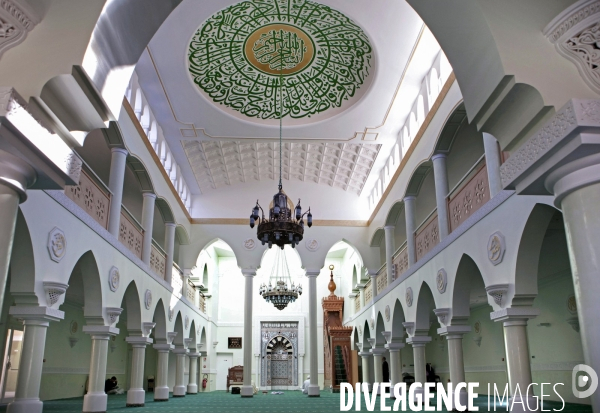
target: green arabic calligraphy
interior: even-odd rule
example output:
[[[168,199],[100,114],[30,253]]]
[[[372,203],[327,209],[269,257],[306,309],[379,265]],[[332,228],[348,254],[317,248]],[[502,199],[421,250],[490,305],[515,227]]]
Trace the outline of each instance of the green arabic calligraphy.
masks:
[[[304,60],[304,54],[307,50],[303,40],[295,33],[287,32],[284,30],[271,30],[267,33],[262,35],[254,44],[252,50],[256,59],[263,64],[268,64],[269,68],[275,71],[282,69],[293,69]]]
[[[216,103],[225,105],[250,117],[264,119],[278,119],[281,115],[296,118],[308,117],[340,106],[347,100],[353,97],[368,77],[372,58],[372,49],[364,32],[352,21],[340,12],[329,7],[309,0],[249,0],[231,6],[214,14],[195,33],[189,45],[189,71],[196,85]],[[283,102],[282,115],[279,101],[281,96]],[[271,29],[267,26],[281,26],[285,28]],[[248,43],[254,34],[259,37]]]

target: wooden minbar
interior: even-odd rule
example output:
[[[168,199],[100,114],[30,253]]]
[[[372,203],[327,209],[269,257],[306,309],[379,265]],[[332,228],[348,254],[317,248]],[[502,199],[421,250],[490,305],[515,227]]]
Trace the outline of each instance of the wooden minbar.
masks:
[[[330,385],[333,392],[339,392],[341,383],[345,382],[352,383],[351,335],[353,331],[352,327],[342,326],[344,302],[344,298],[335,295],[336,285],[333,279],[333,272],[334,266],[330,264],[329,268],[331,272],[328,287],[330,295],[322,299],[322,305],[324,313],[323,335],[324,351],[324,355],[325,389]]]

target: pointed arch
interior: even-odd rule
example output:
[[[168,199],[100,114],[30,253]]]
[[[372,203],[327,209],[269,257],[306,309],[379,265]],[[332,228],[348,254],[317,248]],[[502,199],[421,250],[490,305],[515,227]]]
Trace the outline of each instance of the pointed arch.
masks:
[[[427,160],[418,165],[416,169],[413,172],[409,181],[406,189],[405,196],[418,196],[422,185],[425,180],[426,176],[433,170],[433,165],[431,161]]]
[[[182,316],[181,311],[178,311],[176,316],[175,319],[174,327],[173,331],[177,333],[177,334],[174,339],[173,343],[178,346],[182,346],[184,343],[184,338],[186,338],[184,335],[184,329]]]
[[[436,307],[435,300],[430,286],[424,281],[423,281],[420,286],[416,302],[416,311],[415,330],[429,331],[432,320],[433,322],[434,315],[433,311]]]
[[[78,259],[71,272],[68,283],[72,288],[67,289],[67,297],[71,294],[82,293],[84,314],[88,324],[104,324],[102,294],[102,283],[100,277],[97,261],[94,253],[90,250],[85,253]]]
[[[190,323],[189,332],[189,336],[192,340],[189,345],[189,348],[193,349],[193,351],[196,351],[197,340],[197,336],[196,325],[195,320],[192,319]]]
[[[367,320],[365,320],[363,330],[362,342],[363,346],[366,346],[368,342],[367,340],[371,337],[369,324]]]
[[[403,200],[399,200],[394,203],[388,212],[387,217],[386,215],[385,225],[395,225],[398,220],[399,217],[404,208],[404,202]]]
[[[370,248],[371,247],[376,247],[380,246],[385,234],[384,229],[380,227],[376,229],[376,230],[373,234],[369,243]]]
[[[381,312],[378,312],[376,321],[375,334],[375,342],[377,347],[383,347],[386,342],[386,341],[382,333],[387,330],[386,329],[385,324]]]
[[[39,300],[35,292],[35,261],[34,252],[29,229],[27,222],[20,208],[17,210],[17,216],[14,234],[12,251],[10,259],[10,271],[11,275],[19,274],[16,276],[11,276],[10,281],[10,292],[14,294],[15,302],[26,302],[29,304],[39,304]],[[4,297],[4,291],[0,291],[1,297]]]
[[[405,321],[405,316],[404,309],[402,305],[400,300],[396,299],[394,306],[392,317],[392,323],[391,330],[393,338],[403,338],[405,334],[405,329],[403,324]]]
[[[127,318],[127,329],[129,334],[142,334],[142,305],[138,288],[135,281],[131,281],[126,289],[122,299],[122,307],[126,310]]]
[[[167,318],[164,304],[162,299],[159,299],[156,304],[153,315],[153,322],[156,324],[153,330],[153,334],[155,338],[157,343],[165,343],[167,339]]]
[[[485,281],[479,268],[473,259],[468,254],[463,254],[459,262],[454,279],[454,284],[452,290],[452,316],[451,323],[456,324],[468,319],[470,315],[470,308],[471,304],[478,304],[480,299],[484,304],[487,300],[487,294],[485,290]],[[479,298],[482,294],[485,298]]]

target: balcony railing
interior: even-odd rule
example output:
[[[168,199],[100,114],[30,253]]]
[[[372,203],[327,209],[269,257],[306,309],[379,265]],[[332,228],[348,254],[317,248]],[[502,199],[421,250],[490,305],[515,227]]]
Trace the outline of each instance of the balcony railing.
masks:
[[[369,279],[366,284],[364,289],[365,299],[365,304],[369,302],[373,299],[373,292],[371,279]]]
[[[385,263],[380,269],[377,276],[377,291],[378,293],[382,291],[387,287],[387,267]]]
[[[439,227],[436,210],[434,210],[423,222],[417,229],[415,233],[416,261],[419,260],[439,243]]]
[[[357,313],[361,308],[360,293],[361,292],[357,293],[354,299],[354,305],[355,313]]]
[[[121,212],[119,234],[119,241],[129,249],[136,256],[141,259],[142,255],[143,236],[144,232],[141,225],[129,211],[122,205]]]
[[[187,283],[186,297],[191,303],[196,304],[196,298],[195,294],[196,290],[196,287],[188,278]]]
[[[203,313],[206,313],[206,299],[204,295],[200,290],[199,293],[199,297],[198,306],[199,310]]]
[[[104,228],[108,229],[108,217],[111,195],[111,193],[107,186],[97,177],[85,162],[80,175],[80,180],[78,185],[65,187],[65,194],[80,207],[84,210],[97,222]]]
[[[408,253],[406,240],[400,247],[394,255],[392,261],[394,268],[394,275],[393,280],[398,279],[408,268]]]
[[[489,184],[487,170],[485,162],[485,156],[482,156],[477,162],[451,191],[448,197],[448,206],[450,226],[451,233],[490,199]]]

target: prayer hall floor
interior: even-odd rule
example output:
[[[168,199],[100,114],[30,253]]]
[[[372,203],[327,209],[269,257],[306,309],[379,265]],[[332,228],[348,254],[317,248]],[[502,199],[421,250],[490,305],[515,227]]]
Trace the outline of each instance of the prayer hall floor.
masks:
[[[259,393],[252,398],[245,398],[222,391],[195,394],[181,398],[170,398],[168,402],[153,402],[153,393],[146,393],[146,407],[134,408],[126,407],[126,395],[108,395],[108,412],[150,413],[163,412],[185,413],[190,412],[229,413],[257,413],[261,412],[270,413],[327,413],[340,411],[340,395],[327,392],[323,392],[319,398],[309,398],[298,391],[285,391],[283,395],[275,395]],[[83,397],[69,399],[48,401],[44,402],[43,413],[80,413],[82,409]],[[567,403],[563,411],[571,413],[578,412],[592,413],[592,409],[590,405],[571,404]],[[480,411],[487,412],[487,396],[477,398],[476,404]],[[544,409],[560,409],[562,403],[550,402],[544,402]],[[378,398],[374,412],[380,412],[380,402]],[[367,411],[363,401],[361,405],[361,411]],[[1,406],[0,412],[6,412],[6,406]],[[393,403],[387,400],[386,404],[391,407]],[[498,406],[497,411],[504,411]],[[493,406],[490,411],[494,411]],[[356,411],[353,407],[351,411]]]

